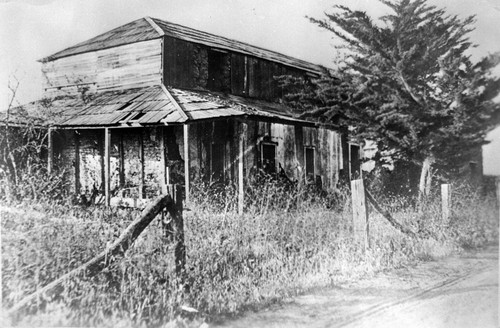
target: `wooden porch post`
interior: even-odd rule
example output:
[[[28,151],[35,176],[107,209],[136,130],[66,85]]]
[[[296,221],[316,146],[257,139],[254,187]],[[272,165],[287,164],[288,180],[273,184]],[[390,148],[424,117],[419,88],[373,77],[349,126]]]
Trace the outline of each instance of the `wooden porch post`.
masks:
[[[104,178],[105,200],[105,204],[106,206],[110,206],[111,193],[110,186],[110,153],[111,133],[109,128],[105,128],[104,133]]]
[[[186,124],[183,125],[184,149],[184,166],[185,188],[185,202],[188,203],[189,201],[189,185],[190,181],[189,174],[189,126]]]
[[[47,171],[49,175],[52,174],[53,170],[53,156],[54,152],[53,147],[53,129],[51,126],[48,131],[48,150],[47,167]]]
[[[244,160],[245,144],[247,129],[247,124],[242,122],[240,123],[239,144],[238,167],[238,213],[243,215],[244,205]]]
[[[121,132],[119,136],[119,182],[120,188],[124,188],[125,184],[125,176],[124,171],[125,167],[124,162],[124,149],[123,132]]]
[[[143,131],[139,129],[139,158],[140,162],[139,191],[139,198],[144,198],[144,179],[145,175],[144,160],[144,148]]]
[[[78,130],[75,130],[74,134],[75,150],[75,158],[74,162],[75,170],[75,193],[78,194],[80,193],[80,136]]]

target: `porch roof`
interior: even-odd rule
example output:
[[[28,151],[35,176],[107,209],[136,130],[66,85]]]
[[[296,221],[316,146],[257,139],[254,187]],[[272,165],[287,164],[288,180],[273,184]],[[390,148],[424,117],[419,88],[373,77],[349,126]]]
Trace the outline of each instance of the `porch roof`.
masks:
[[[159,125],[169,125],[182,124],[204,120],[214,120],[232,117],[237,117],[281,123],[307,125],[315,125],[315,123],[296,118],[294,113],[290,109],[283,105],[264,101],[204,91],[183,90],[156,85],[142,88],[103,92],[83,97],[77,96],[60,98],[53,101],[51,106],[54,119],[49,124],[56,127],[65,128],[117,127]]]

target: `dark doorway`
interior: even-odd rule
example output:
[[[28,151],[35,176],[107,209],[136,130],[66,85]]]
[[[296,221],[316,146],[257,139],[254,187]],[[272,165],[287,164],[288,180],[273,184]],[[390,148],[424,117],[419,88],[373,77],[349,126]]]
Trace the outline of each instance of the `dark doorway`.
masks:
[[[224,144],[220,143],[213,143],[211,146],[211,182],[224,182],[224,167],[225,153]]]
[[[314,159],[315,153],[315,149],[312,147],[306,147],[305,150],[305,167],[306,181],[310,183],[314,183],[315,171],[315,163]]]
[[[271,174],[276,173],[276,145],[268,143],[262,143],[261,146],[261,158],[262,168],[266,173]]]

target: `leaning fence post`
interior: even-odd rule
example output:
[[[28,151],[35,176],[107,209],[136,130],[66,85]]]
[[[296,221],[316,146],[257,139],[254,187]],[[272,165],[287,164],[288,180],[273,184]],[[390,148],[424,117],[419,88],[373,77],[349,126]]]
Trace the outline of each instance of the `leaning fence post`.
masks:
[[[441,201],[442,208],[441,212],[442,214],[442,221],[446,223],[450,216],[451,196],[451,191],[450,184],[441,184],[441,197],[442,203]]]
[[[357,180],[352,180],[351,183],[352,207],[353,213],[353,228],[354,238],[357,243],[361,245],[362,249],[366,250],[369,246],[369,227],[367,206],[365,196],[364,184],[362,179]]]
[[[186,256],[184,240],[184,233],[183,210],[182,188],[178,185],[168,185],[167,189],[173,200],[173,205],[167,208],[171,218],[173,234],[173,238],[175,245],[174,256],[175,254],[175,268],[177,276],[179,276],[183,273],[186,261]]]

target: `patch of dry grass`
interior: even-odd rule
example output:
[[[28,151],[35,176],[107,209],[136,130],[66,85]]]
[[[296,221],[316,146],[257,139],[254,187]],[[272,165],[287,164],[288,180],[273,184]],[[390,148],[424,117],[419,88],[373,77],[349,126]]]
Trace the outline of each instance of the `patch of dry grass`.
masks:
[[[425,208],[415,209],[398,199],[386,204],[397,220],[419,232],[422,238],[413,239],[395,231],[380,215],[372,214],[370,221],[370,249],[365,253],[353,243],[349,195],[345,192],[329,198],[313,197],[310,191],[292,191],[288,188],[270,181],[254,192],[243,216],[235,213],[232,190],[226,190],[215,205],[202,193],[184,214],[187,252],[186,285],[181,285],[174,275],[172,246],[166,242],[159,221],[154,221],[122,259],[92,279],[76,279],[66,282],[60,297],[40,299],[17,316],[8,318],[12,324],[26,326],[149,326],[160,327],[186,324],[185,317],[194,318],[197,325],[204,321],[237,314],[248,308],[258,308],[313,288],[328,286],[388,268],[401,267],[420,261],[445,256],[463,247],[478,247],[497,238],[498,228],[492,199],[480,197],[469,190],[456,190],[453,216],[446,222],[441,221],[439,201],[431,201]],[[113,241],[132,219],[138,215],[137,211],[99,208],[84,208],[41,203],[37,205],[20,204],[16,207],[2,207],[2,285],[3,307],[7,309],[26,295],[45,285],[95,255]],[[197,313],[188,313],[182,306],[197,309]]]

